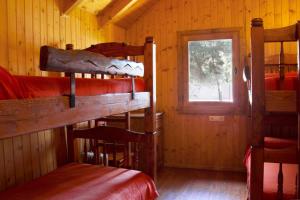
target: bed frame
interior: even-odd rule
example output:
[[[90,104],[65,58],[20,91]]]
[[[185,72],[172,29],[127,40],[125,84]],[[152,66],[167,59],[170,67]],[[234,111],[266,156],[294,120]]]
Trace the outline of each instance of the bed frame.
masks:
[[[144,145],[146,167],[145,172],[155,180],[156,176],[156,149],[155,138],[156,94],[156,46],[152,37],[147,37],[144,46],[130,46],[123,43],[106,43],[94,45],[84,50],[72,51],[71,49],[72,45],[67,45],[68,51],[51,48],[46,46],[41,48],[41,56],[40,65],[41,70],[66,72],[70,78],[70,95],[58,97],[16,100],[0,100],[0,139],[27,134],[38,131],[67,126],[68,157],[68,161],[74,161],[74,146],[73,142],[75,138],[83,138],[105,140],[113,142],[119,141],[124,142],[137,142],[144,143]],[[120,75],[131,76],[134,85],[134,77],[144,75],[145,87],[146,91],[142,92],[120,93],[107,94],[94,96],[75,96],[75,73],[91,73],[94,75],[98,73],[104,74]],[[145,109],[145,132],[141,134],[127,130],[122,129],[97,127],[82,131],[74,130],[72,124],[96,119],[111,115],[133,111],[132,110]],[[57,52],[73,54],[75,52],[85,55],[81,61],[77,59],[75,66],[73,61],[70,63],[76,68],[68,68],[68,64],[62,67],[51,65],[51,59],[58,58]],[[144,60],[144,70],[141,71],[141,64],[127,60],[118,60],[111,57],[118,57],[127,58],[143,56]],[[100,55],[107,65],[100,62],[97,68],[91,68],[88,64],[96,65],[93,59],[96,56],[96,62]],[[102,71],[104,69],[110,69],[112,65],[113,70]],[[106,67],[99,71],[100,66]],[[70,59],[74,59],[74,55],[71,55]],[[64,58],[59,57],[60,60]]]
[[[249,200],[261,200],[263,197],[263,188],[264,162],[280,163],[280,167],[278,177],[278,199],[282,199],[283,195],[283,186],[282,163],[299,164],[300,157],[299,156],[300,135],[299,126],[298,127],[298,147],[293,147],[279,150],[264,148],[264,125],[267,123],[273,123],[284,126],[294,120],[296,127],[300,120],[299,106],[300,104],[300,88],[296,91],[286,91],[282,90],[274,91],[265,91],[265,82],[264,78],[265,70],[264,44],[270,42],[297,42],[298,52],[298,87],[300,84],[299,74],[300,62],[300,22],[292,26],[276,29],[264,29],[262,19],[258,18],[252,20],[251,39],[251,76],[248,69],[245,70],[245,76],[251,82],[249,85],[249,101],[251,105],[251,168],[250,183]],[[300,198],[299,183],[299,173],[298,171],[297,184],[297,198]],[[282,60],[279,64],[279,71],[283,70],[284,63]],[[282,71],[280,74],[280,79],[284,78]]]

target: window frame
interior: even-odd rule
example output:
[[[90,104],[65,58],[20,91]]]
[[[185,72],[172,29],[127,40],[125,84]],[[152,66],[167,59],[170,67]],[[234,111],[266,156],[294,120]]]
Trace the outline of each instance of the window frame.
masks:
[[[178,103],[177,110],[182,113],[199,114],[229,114],[234,113],[241,112],[241,106],[240,89],[239,85],[243,85],[241,77],[242,77],[241,63],[242,59],[241,50],[241,37],[242,33],[241,28],[225,28],[221,29],[213,29],[193,31],[186,31],[178,32]],[[197,101],[189,101],[189,64],[188,43],[189,41],[210,40],[216,40],[218,39],[232,39],[232,61],[233,59],[232,68],[232,78],[233,102]]]

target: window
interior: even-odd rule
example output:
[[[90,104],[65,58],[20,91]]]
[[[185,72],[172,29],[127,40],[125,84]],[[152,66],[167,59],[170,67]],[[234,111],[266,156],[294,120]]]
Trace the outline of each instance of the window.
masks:
[[[235,112],[239,101],[237,87],[237,82],[240,81],[239,69],[240,53],[239,47],[240,43],[239,39],[240,31],[239,29],[215,29],[211,30],[196,31],[184,32],[178,32],[178,39],[179,46],[178,55],[178,73],[179,111],[187,113],[206,113],[214,114]]]
[[[189,102],[196,101],[229,102],[233,102],[232,89],[232,39],[220,39],[216,40],[210,40],[188,41],[188,54],[189,58],[188,63],[189,72],[188,83],[189,89],[188,87],[189,94],[188,98]]]

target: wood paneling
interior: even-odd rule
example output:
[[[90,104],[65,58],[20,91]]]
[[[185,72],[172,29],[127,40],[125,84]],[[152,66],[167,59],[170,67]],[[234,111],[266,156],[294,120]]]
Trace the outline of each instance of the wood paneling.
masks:
[[[58,75],[54,73],[41,72],[38,67],[39,63],[39,54],[40,46],[47,45],[64,48],[66,43],[73,43],[76,48],[85,48],[91,46],[89,45],[107,41],[124,41],[124,30],[113,25],[108,25],[100,30],[98,26],[96,16],[79,9],[74,9],[67,18],[59,15],[60,13],[57,0],[0,0],[1,9],[0,16],[0,43],[1,47],[0,56],[0,65],[7,69],[12,73],[18,75]],[[59,129],[56,130],[48,130],[21,136],[0,140],[0,191],[6,188],[40,176],[54,169],[65,162],[66,155],[65,148],[64,133]],[[114,33],[110,31],[119,30]]]
[[[295,23],[300,17],[300,1],[272,0],[262,0],[258,1],[246,0],[174,0],[160,0],[132,25],[127,27],[126,36],[129,43],[133,44],[137,44],[141,43],[144,37],[149,35],[153,36],[157,44],[157,102],[158,110],[165,112],[165,118],[164,122],[165,132],[165,166],[171,166],[210,169],[243,170],[242,160],[246,148],[248,119],[247,115],[226,115],[224,122],[210,122],[208,115],[185,115],[177,113],[177,71],[179,66],[177,64],[177,31],[199,30],[203,29],[220,28],[239,27],[243,28],[245,37],[244,43],[241,45],[243,55],[248,55],[250,47],[250,29],[251,19],[255,17],[263,17],[265,28],[271,28],[280,27]],[[280,45],[274,44],[268,44],[266,50],[266,55],[278,54],[280,49]],[[296,47],[285,43],[285,53],[296,54]]]

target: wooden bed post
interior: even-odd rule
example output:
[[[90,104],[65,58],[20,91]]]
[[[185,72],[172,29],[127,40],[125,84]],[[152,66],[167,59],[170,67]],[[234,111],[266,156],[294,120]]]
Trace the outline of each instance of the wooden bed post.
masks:
[[[69,125],[66,127],[67,131],[67,138],[68,154],[68,162],[73,162],[75,161],[74,156],[74,140],[73,129],[73,125]]]
[[[67,132],[67,136],[68,158],[68,162],[73,162],[75,161],[74,154],[74,144],[73,129],[73,125],[67,125],[66,128]],[[74,48],[73,44],[66,44],[66,50],[73,50]],[[75,80],[75,73],[65,73],[65,77],[70,77],[70,80],[72,75],[74,79]],[[70,90],[74,89],[73,90],[73,95],[75,94],[75,85],[72,88],[72,80],[70,83]],[[73,98],[75,100],[75,96],[72,97],[72,94],[70,95],[70,99]],[[70,102],[70,104],[71,108],[72,106]],[[71,93],[72,93],[72,91],[70,91]],[[74,85],[75,83],[74,81]],[[71,100],[69,101],[71,102]],[[75,103],[75,101],[73,102]],[[73,106],[75,106],[74,104]]]
[[[298,38],[297,39],[297,60],[298,64],[297,69],[297,82],[298,88],[297,86],[297,91],[296,95],[297,99],[296,103],[297,103],[298,124],[298,138],[297,136],[298,144],[298,154],[299,156],[300,154],[300,86],[299,88],[300,82],[300,21],[298,21],[297,24],[297,34],[296,34]],[[299,199],[300,197],[300,157],[298,156],[298,167],[297,184],[297,199]]]
[[[145,42],[144,59],[144,64],[145,68],[144,77],[146,85],[146,91],[150,92],[150,107],[145,110],[145,119],[144,123],[146,138],[147,138],[145,150],[146,155],[145,160],[146,163],[145,166],[146,167],[145,172],[149,175],[156,181],[157,161],[156,137],[155,135],[156,133],[156,46],[154,42],[152,37],[147,37]]]
[[[264,154],[263,147],[263,118],[265,111],[265,93],[264,70],[264,35],[263,20],[260,18],[256,18],[252,20],[251,37],[251,50],[252,54],[251,61],[251,92],[252,90],[251,99],[251,114],[252,118],[251,125],[251,137],[252,153],[251,159],[250,192],[250,200],[261,200],[263,195]]]

